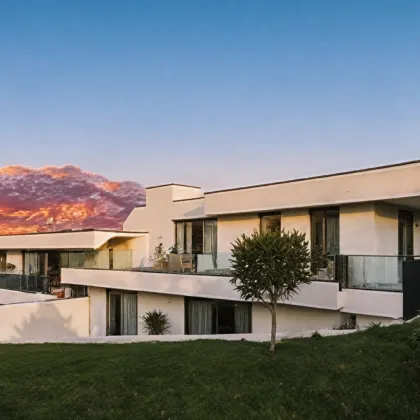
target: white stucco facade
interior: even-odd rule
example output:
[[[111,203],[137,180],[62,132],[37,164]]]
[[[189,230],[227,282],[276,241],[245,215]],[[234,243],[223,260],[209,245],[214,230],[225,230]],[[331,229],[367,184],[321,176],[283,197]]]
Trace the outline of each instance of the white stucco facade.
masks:
[[[171,325],[171,334],[185,334],[185,297],[240,302],[241,298],[230,282],[227,272],[232,245],[240,235],[259,231],[262,215],[275,214],[281,219],[281,227],[287,231],[295,230],[305,233],[309,243],[312,235],[314,210],[333,210],[339,221],[339,254],[347,258],[344,269],[354,277],[354,284],[350,285],[330,274],[300,288],[299,293],[288,301],[279,303],[278,316],[278,330],[283,333],[339,327],[343,314],[356,316],[357,322],[361,326],[373,321],[386,323],[403,317],[404,309],[399,251],[399,211],[411,212],[413,216],[413,255],[420,255],[420,161],[405,164],[299,180],[206,193],[197,187],[171,184],[147,188],[146,206],[134,208],[124,224],[122,232],[103,232],[91,231],[17,236],[13,238],[0,237],[0,249],[7,249],[7,261],[22,268],[22,249],[81,249],[114,250],[114,270],[109,270],[109,260],[104,261],[95,269],[61,269],[62,283],[89,287],[89,335],[100,338],[108,333],[107,290],[131,291],[137,293],[138,325],[139,335],[143,331],[141,318],[148,310],[159,309],[168,314]],[[165,251],[176,243],[176,222],[215,220],[217,228],[215,250],[212,255],[198,254],[194,273],[156,272],[151,261],[155,249],[161,242]],[[259,302],[252,304],[252,333],[268,333],[270,326],[269,313]],[[131,250],[133,270],[128,270],[118,258],[118,251]],[[215,269],[212,276],[208,272],[213,264]],[[212,263],[215,255],[218,263]]]

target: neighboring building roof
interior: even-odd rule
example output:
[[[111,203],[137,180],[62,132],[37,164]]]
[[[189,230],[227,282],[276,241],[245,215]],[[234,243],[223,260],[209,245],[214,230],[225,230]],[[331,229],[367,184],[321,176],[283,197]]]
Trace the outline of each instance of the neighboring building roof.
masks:
[[[391,168],[410,165],[415,164],[420,164],[420,160],[415,160],[411,161],[401,162],[400,163],[385,165],[375,167],[371,167],[347,171],[334,173],[315,176],[300,178],[274,182],[244,186],[210,191],[203,194],[207,195],[225,192],[248,189],[268,186],[286,184],[296,182],[312,180],[340,176],[355,174],[359,173]]]

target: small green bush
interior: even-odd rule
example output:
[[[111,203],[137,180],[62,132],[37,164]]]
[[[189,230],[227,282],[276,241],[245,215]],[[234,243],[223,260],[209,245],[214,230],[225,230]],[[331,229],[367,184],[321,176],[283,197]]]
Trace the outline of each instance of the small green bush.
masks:
[[[311,336],[311,338],[322,338],[322,336],[318,331],[314,331]]]
[[[171,326],[168,319],[168,315],[159,310],[153,310],[145,313],[142,317],[143,322],[144,326],[143,325],[143,330],[149,334],[147,335],[162,335],[166,332],[169,332],[169,329]]]
[[[417,326],[413,331],[408,340],[409,342],[410,347],[411,347],[416,350],[420,350],[420,326]]]
[[[383,325],[382,324],[381,322],[372,322],[374,321],[371,322],[367,325],[366,330],[378,329],[379,328]]]

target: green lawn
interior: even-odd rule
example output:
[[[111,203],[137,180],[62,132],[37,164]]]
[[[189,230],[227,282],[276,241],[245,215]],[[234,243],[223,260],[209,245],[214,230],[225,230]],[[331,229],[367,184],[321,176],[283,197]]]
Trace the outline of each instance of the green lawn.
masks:
[[[265,344],[242,342],[204,341],[177,343],[146,343],[117,345],[103,344],[81,345],[0,345],[0,419],[162,419],[364,419],[402,419],[407,420],[420,418],[420,376],[411,363],[414,353],[406,344],[413,325],[377,329],[341,337],[317,338],[285,341],[279,344],[275,356],[268,355]]]

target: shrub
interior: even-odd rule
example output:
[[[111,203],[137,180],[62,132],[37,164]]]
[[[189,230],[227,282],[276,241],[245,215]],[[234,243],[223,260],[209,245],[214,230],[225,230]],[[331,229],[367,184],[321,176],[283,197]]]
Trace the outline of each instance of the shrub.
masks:
[[[368,330],[372,330],[372,329],[374,330],[379,328],[383,325],[382,324],[381,322],[373,322],[373,321],[369,323],[365,329]]]
[[[354,314],[348,314],[346,315],[342,314],[344,315],[341,320],[340,326],[336,329],[341,330],[352,330],[357,328],[357,324],[356,317]]]
[[[416,350],[420,350],[420,326],[417,326],[413,331],[409,338],[409,346]]]
[[[322,338],[322,336],[318,331],[314,331],[311,336],[311,338]]]
[[[171,326],[168,319],[168,315],[160,311],[154,310],[146,312],[142,317],[143,323],[144,325],[142,329],[150,335],[162,335],[166,332],[169,332],[169,329]]]

